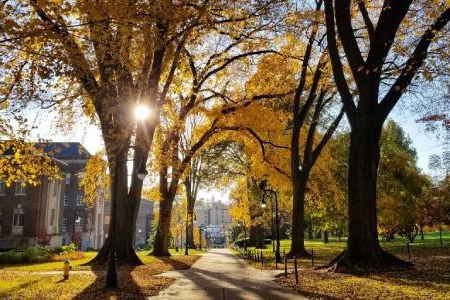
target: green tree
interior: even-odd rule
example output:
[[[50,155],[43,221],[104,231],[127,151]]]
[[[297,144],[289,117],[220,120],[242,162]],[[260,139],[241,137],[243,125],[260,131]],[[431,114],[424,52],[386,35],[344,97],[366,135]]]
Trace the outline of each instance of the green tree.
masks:
[[[380,232],[387,240],[391,239],[397,234],[404,236],[411,242],[413,242],[420,229],[419,222],[418,209],[423,202],[427,191],[430,186],[429,178],[421,172],[417,165],[417,155],[410,138],[406,136],[401,127],[391,120],[384,126],[381,138],[381,154],[377,190],[379,199],[378,206],[378,216]]]
[[[409,87],[415,77],[429,78],[430,70],[423,67],[427,57],[434,50],[433,46],[449,38],[439,35],[450,19],[450,9],[448,1],[438,1],[432,6],[427,6],[426,1],[396,0],[373,1],[325,0],[327,39],[334,78],[351,128],[348,183],[349,213],[349,227],[348,246],[343,253],[330,262],[330,266],[337,271],[350,272],[362,269],[379,269],[402,266],[409,267],[410,265],[383,250],[379,244],[377,228],[377,178],[380,155],[380,141],[383,125],[392,110]],[[423,25],[424,30],[411,30],[411,25]],[[441,57],[434,55],[434,59],[448,59],[448,54]],[[345,60],[340,54],[340,45],[345,55]],[[363,33],[355,28],[363,28]],[[368,39],[360,39],[361,34]],[[348,63],[348,68],[344,68],[344,63]]]

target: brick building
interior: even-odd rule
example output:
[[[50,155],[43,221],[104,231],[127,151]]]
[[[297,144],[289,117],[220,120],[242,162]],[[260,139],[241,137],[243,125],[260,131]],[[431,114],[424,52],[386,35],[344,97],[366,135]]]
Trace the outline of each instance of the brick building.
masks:
[[[61,199],[64,192],[64,186],[60,180],[48,180],[43,178],[40,184],[36,186],[24,185],[20,182],[14,183],[8,188],[4,182],[0,182],[0,249],[24,248],[37,245],[38,239],[47,241],[50,246],[58,246],[62,244],[62,221],[63,210]],[[62,173],[67,165],[58,161]]]
[[[34,186],[22,186],[19,182],[8,188],[0,181],[0,248],[23,248],[36,245],[37,237],[47,234],[52,237],[50,246],[58,246],[74,242],[82,250],[89,248],[99,249],[104,241],[103,223],[105,192],[100,193],[92,207],[88,207],[84,200],[84,194],[79,185],[80,181],[84,175],[86,164],[91,156],[87,150],[79,143],[48,143],[40,144],[54,161],[61,166],[61,180],[49,181],[43,178],[40,185]]]

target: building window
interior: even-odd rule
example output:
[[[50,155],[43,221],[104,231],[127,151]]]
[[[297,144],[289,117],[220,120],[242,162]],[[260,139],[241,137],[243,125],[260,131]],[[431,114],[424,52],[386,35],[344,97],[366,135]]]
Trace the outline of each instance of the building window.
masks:
[[[78,226],[83,226],[84,224],[85,223],[83,218],[81,217],[77,217],[75,221],[75,225]]]
[[[57,191],[58,187],[59,187],[58,182],[57,180],[53,180],[52,183],[52,195],[55,196],[57,195]]]
[[[77,196],[77,205],[80,206],[84,205],[84,199],[83,195],[79,194]]]
[[[67,232],[67,220],[65,217],[62,221],[62,230],[63,232]]]
[[[26,195],[26,187],[24,182],[23,181],[19,181],[15,183],[15,195]]]
[[[66,206],[69,204],[69,199],[68,195],[64,195],[63,201],[63,205]]]
[[[66,176],[65,181],[68,186],[70,183],[71,176],[70,173],[67,173]]]
[[[18,208],[13,210],[13,219],[12,234],[15,235],[19,235],[23,234],[24,218],[24,214],[22,209],[18,206]]]
[[[6,189],[6,185],[4,181],[0,181],[0,195],[5,195]]]
[[[54,225],[55,213],[55,209],[51,209],[50,216],[50,226],[53,226]]]

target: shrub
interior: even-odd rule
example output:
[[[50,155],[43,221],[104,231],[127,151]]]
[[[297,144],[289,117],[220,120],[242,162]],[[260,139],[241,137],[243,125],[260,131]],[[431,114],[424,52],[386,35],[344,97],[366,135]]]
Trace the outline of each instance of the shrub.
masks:
[[[234,244],[239,247],[243,247],[244,245],[244,239],[239,239],[235,241]],[[249,242],[249,238],[247,238],[246,242],[248,247],[249,243],[248,245]]]
[[[1,254],[0,255],[0,262],[4,263],[5,264],[18,264],[23,262],[24,260],[24,255],[23,251],[10,250],[12,251],[5,252]]]
[[[5,252],[0,255],[0,261],[5,264],[20,264],[25,263],[46,262],[51,260],[51,254],[45,249],[35,247],[31,247],[24,250],[13,250]]]
[[[27,262],[31,263],[38,262],[45,262],[50,260],[51,256],[51,255],[46,249],[34,247],[31,247],[24,250],[25,257],[24,258]]]

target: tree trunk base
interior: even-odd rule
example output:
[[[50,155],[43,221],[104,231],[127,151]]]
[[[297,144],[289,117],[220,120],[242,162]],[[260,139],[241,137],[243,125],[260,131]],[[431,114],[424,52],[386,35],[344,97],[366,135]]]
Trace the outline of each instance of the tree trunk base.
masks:
[[[287,258],[295,258],[293,257],[302,258],[307,258],[311,257],[311,253],[307,252],[306,249],[301,249],[303,250],[295,250],[297,251],[291,250],[286,254]]]
[[[384,271],[389,271],[411,269],[414,265],[399,258],[383,250],[382,251],[378,259],[360,258],[350,258],[348,252],[346,248],[342,253],[337,256],[325,266],[318,267],[317,269],[327,269],[332,272],[354,274],[360,274],[377,272]]]
[[[135,266],[144,265],[140,259],[137,255],[135,251],[132,247],[127,247],[127,249],[121,249],[124,251],[117,251],[117,262],[122,264],[126,264]],[[109,257],[109,244],[107,240],[103,246],[94,258],[85,264],[83,265],[93,265],[97,264],[99,265],[108,263]]]
[[[155,250],[155,249],[149,253],[150,256],[163,257],[170,257],[171,255],[169,251],[167,250]]]

